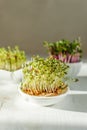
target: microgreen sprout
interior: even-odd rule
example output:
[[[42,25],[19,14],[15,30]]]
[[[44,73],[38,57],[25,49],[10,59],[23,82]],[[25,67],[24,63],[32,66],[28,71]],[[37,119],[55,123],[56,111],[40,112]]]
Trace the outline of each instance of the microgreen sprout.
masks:
[[[52,57],[60,60],[64,62],[69,63],[79,62],[81,60],[82,56],[82,52],[80,38],[73,40],[72,42],[67,40],[60,40],[56,42],[48,42],[46,41],[43,43],[46,48],[47,48],[49,53]]]
[[[53,58],[43,58],[39,56],[35,56],[35,58],[34,56],[30,62],[25,64],[23,67],[24,78],[21,84],[21,89],[32,95],[38,95],[44,93],[56,93],[57,91],[57,95],[58,94],[60,90],[62,94],[62,91],[66,88],[67,88],[68,85],[63,82],[64,77],[68,74],[67,73],[69,66],[62,62]]]
[[[20,50],[19,50],[18,46],[15,46],[15,48],[8,47],[6,48],[0,48],[0,69],[2,69],[10,71],[14,71],[19,69],[22,68],[22,65],[26,60],[25,52]]]

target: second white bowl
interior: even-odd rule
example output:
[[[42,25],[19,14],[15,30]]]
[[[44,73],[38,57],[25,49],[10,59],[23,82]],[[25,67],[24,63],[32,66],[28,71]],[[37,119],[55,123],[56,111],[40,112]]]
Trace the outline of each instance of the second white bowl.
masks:
[[[70,69],[69,67],[68,76],[71,77],[76,77],[80,71],[81,70],[82,62],[81,60],[81,62],[73,63],[69,63],[66,65],[69,65]]]
[[[17,70],[13,72],[8,71],[4,70],[0,70],[0,81],[13,82],[20,82],[22,79],[23,78],[22,69],[18,69],[20,70]]]

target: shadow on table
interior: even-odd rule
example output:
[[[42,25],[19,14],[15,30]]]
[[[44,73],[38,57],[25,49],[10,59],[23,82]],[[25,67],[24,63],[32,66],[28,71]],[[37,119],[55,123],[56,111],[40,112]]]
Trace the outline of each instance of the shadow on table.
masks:
[[[87,91],[87,76],[80,76],[76,78],[80,79],[79,80],[79,81],[71,84],[70,87],[71,90],[75,90],[79,91],[77,90],[83,91]]]
[[[51,107],[53,108],[60,109],[70,111],[80,112],[84,112],[87,113],[87,94],[81,94],[83,93],[79,94],[81,93],[77,94],[71,94],[67,96],[60,102],[57,102],[59,103],[53,106]],[[82,91],[80,92],[85,91],[86,93],[87,89],[87,76],[82,77],[84,76],[80,76],[78,77],[79,81],[76,83],[74,83],[70,85],[70,90],[79,91],[79,92]]]
[[[51,107],[53,108],[65,110],[70,111],[80,112],[84,112],[87,113],[87,94],[72,94],[74,95],[69,95],[66,97],[60,102],[57,102],[59,103]]]

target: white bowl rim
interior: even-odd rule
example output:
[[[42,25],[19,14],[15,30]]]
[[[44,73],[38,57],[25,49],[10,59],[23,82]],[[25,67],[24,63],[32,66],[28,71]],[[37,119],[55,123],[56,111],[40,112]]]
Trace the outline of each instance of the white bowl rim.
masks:
[[[0,70],[0,71],[5,72],[12,73],[17,72],[22,70],[22,68],[19,69],[14,71],[12,71],[1,69]]]
[[[78,61],[80,62],[76,62],[70,63],[66,62],[66,64],[72,64],[70,65],[78,64],[82,64],[84,62],[82,61]]]

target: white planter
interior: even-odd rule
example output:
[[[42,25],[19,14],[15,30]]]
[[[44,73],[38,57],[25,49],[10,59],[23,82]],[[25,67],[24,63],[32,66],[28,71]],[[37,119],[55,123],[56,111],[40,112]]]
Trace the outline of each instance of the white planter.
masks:
[[[29,103],[31,103],[42,106],[48,106],[53,105],[63,100],[67,95],[69,91],[69,87],[66,93],[56,96],[48,96],[50,97],[44,96],[33,96],[25,93],[21,90],[21,86],[19,86],[18,89],[19,92],[25,100]]]
[[[68,76],[71,77],[76,77],[79,73],[81,69],[82,65],[82,60],[81,62],[73,63],[69,63],[66,65],[69,65],[70,69],[69,67]]]
[[[4,70],[0,70],[0,83],[1,81],[8,82],[16,82],[17,83],[21,81],[23,77],[22,70],[23,69],[18,69],[20,70],[17,70],[13,72],[8,71]]]

